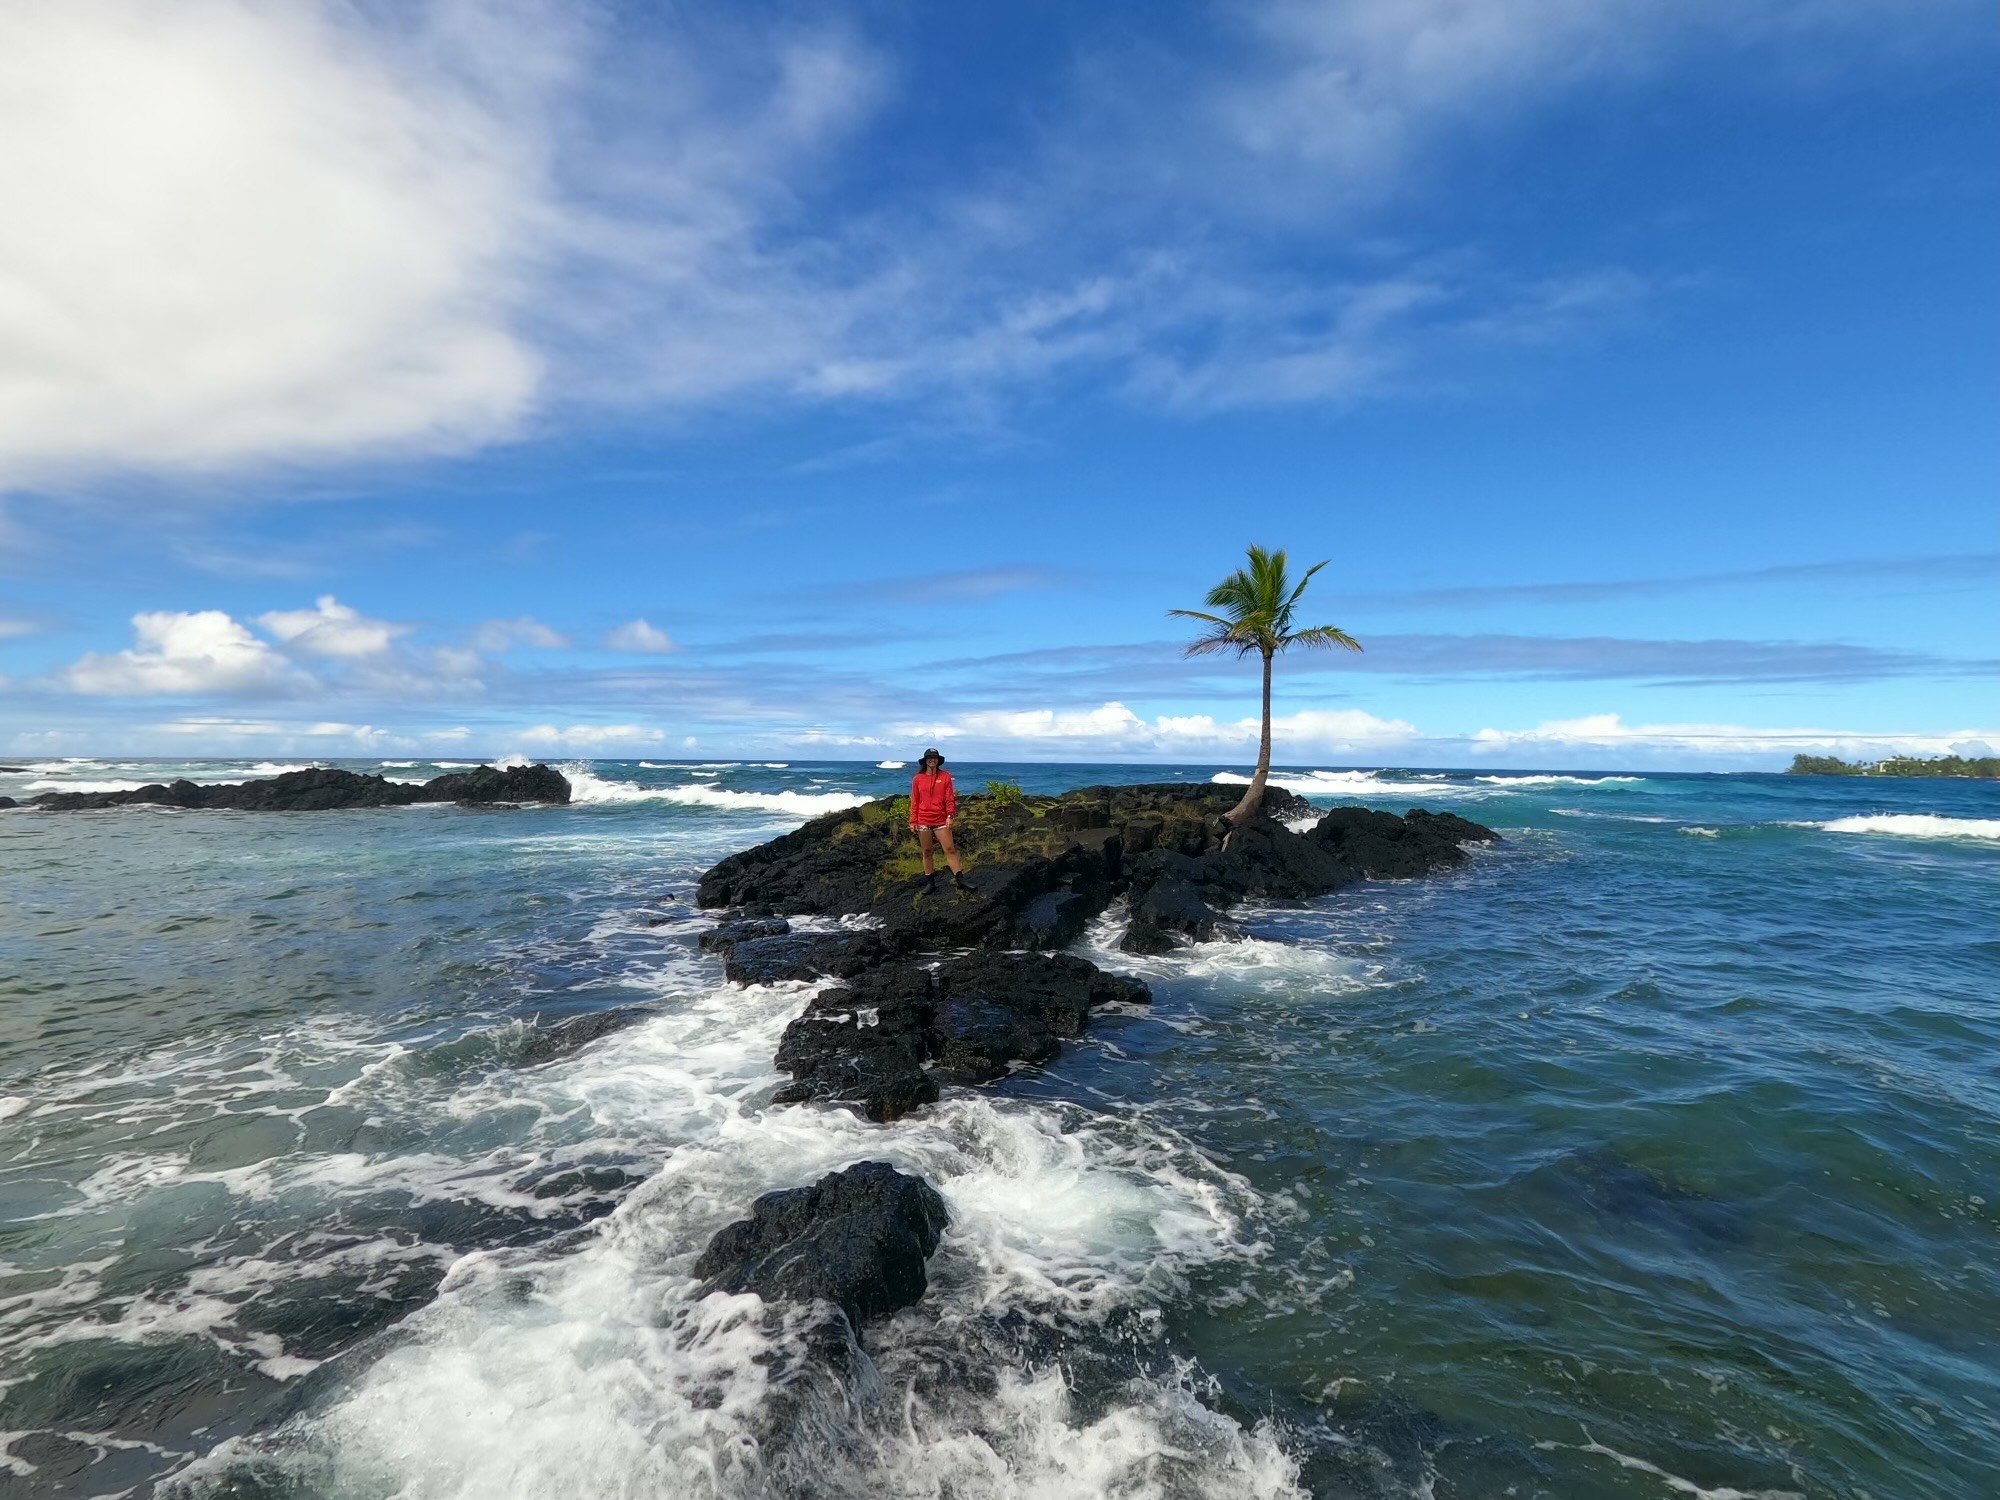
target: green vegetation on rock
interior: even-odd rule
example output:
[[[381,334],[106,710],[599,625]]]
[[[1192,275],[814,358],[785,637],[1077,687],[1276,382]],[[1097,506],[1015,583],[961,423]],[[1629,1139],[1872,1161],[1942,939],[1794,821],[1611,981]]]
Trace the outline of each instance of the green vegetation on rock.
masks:
[[[1848,762],[1834,756],[1796,755],[1787,775],[1818,775],[2000,779],[2000,757],[1971,758],[1954,755],[1935,757],[1897,756],[1871,762]]]

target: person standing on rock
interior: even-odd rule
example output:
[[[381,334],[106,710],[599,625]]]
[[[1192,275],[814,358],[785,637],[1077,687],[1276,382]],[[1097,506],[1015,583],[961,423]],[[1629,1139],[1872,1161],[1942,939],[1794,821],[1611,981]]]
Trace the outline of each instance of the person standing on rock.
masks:
[[[933,747],[925,750],[910,784],[910,827],[918,837],[923,865],[925,890],[932,891],[937,887],[932,845],[941,845],[956,888],[963,890],[974,889],[964,878],[961,861],[955,847],[951,826],[956,810],[955,786],[940,751]]]

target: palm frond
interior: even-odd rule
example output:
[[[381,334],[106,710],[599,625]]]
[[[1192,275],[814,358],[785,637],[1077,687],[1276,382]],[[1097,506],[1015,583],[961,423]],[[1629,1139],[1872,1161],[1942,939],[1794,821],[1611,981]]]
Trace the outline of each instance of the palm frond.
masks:
[[[1331,648],[1338,647],[1360,652],[1365,648],[1349,634],[1335,626],[1323,625],[1301,630],[1291,634],[1285,644],[1316,648]]]

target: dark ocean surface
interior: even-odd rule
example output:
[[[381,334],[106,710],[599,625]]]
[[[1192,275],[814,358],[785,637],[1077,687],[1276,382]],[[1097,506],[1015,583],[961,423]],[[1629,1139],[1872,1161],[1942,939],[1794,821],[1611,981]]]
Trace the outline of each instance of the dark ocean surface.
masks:
[[[679,1497],[1553,1497],[1557,1500],[1989,1500],[2000,1493],[2000,784],[1827,778],[1291,771],[1278,779],[1320,802],[1453,809],[1503,832],[1458,873],[1241,914],[1244,938],[1147,961],[1117,955],[1114,911],[1081,950],[1153,985],[1152,1010],[1105,1016],[1055,1063],[885,1127],[825,1108],[770,1108],[772,1049],[806,990],[732,988],[697,946],[692,880],[708,863],[828,809],[903,788],[908,772],[867,766],[588,763],[574,807],[264,815],[132,809],[83,814],[0,812],[0,1496]],[[922,1171],[954,1211],[925,1302],[867,1333],[870,1360],[841,1381],[815,1372],[750,1298],[694,1297],[692,1257],[756,1195],[868,1157]],[[0,793],[273,773],[278,766],[59,762],[0,779]],[[1105,781],[1209,779],[1217,768],[959,766],[963,790],[1001,774],[1040,792]],[[537,1023],[639,1003],[651,1018],[552,1061],[522,1065]],[[420,779],[434,764],[340,763]]]

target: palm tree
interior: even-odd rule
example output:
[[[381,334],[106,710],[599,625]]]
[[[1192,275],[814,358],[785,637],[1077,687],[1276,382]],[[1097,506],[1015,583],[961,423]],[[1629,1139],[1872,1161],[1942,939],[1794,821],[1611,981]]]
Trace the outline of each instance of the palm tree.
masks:
[[[1210,631],[1185,647],[1188,657],[1233,650],[1239,657],[1258,652],[1262,659],[1262,730],[1256,771],[1241,800],[1226,818],[1239,827],[1256,816],[1264,796],[1272,752],[1271,684],[1274,655],[1293,646],[1363,650],[1359,642],[1331,624],[1293,630],[1293,611],[1310,580],[1327,562],[1316,563],[1293,585],[1288,573],[1286,551],[1269,552],[1253,544],[1248,549],[1248,567],[1232,572],[1206,595],[1205,604],[1219,613],[1180,609],[1168,610],[1169,615],[1207,623]]]

